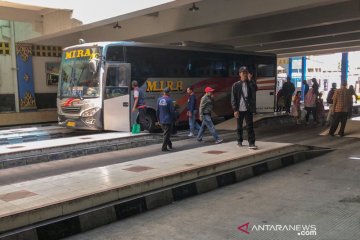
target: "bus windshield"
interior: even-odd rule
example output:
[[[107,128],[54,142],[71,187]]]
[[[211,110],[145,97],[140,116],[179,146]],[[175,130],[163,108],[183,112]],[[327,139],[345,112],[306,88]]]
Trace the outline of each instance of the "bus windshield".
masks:
[[[100,96],[100,77],[99,72],[101,59],[100,52],[100,48],[80,48],[64,51],[63,54],[61,64],[61,69],[59,82],[58,89],[58,94],[59,98],[67,98],[71,97],[76,98],[96,98]]]

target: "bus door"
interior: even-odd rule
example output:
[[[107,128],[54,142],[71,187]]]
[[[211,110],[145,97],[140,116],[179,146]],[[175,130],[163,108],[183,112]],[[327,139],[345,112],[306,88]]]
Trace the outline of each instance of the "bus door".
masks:
[[[128,63],[106,63],[104,71],[104,97],[103,111],[104,125],[104,130],[123,131],[130,132],[130,93],[131,71],[131,65]]]
[[[257,85],[256,100],[256,108],[258,113],[274,112],[275,106],[276,88],[277,84],[276,77],[276,66],[273,64],[257,64],[257,75],[256,81]]]

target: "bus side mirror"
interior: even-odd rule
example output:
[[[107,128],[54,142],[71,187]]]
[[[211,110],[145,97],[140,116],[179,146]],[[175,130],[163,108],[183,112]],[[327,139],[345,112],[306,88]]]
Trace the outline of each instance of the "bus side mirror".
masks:
[[[89,71],[94,74],[97,72],[98,62],[99,60],[94,58],[90,60],[89,65]]]

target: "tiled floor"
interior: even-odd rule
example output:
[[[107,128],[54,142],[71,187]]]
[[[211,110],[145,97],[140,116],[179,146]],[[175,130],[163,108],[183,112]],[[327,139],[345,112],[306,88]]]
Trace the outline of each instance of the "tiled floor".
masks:
[[[348,120],[346,125],[345,132],[345,137],[360,138],[360,133],[359,128],[360,130],[360,117],[349,120]],[[319,134],[324,136],[329,134],[329,128]],[[337,133],[340,127],[340,123],[336,132]]]
[[[40,143],[35,141],[33,142],[25,142],[17,144],[7,145],[0,145],[0,154],[6,154],[39,149],[56,147],[68,145],[74,145],[80,142],[84,143],[97,141],[104,140],[108,140],[132,136],[132,133],[123,133],[117,132],[119,133],[107,133],[92,135],[87,137],[81,136],[71,137],[56,139],[52,139],[41,141],[41,145]],[[137,134],[138,135],[147,134],[145,133]]]
[[[103,191],[140,182],[159,177],[173,174],[199,167],[231,160],[240,156],[247,157],[245,156],[254,155],[254,151],[246,148],[238,148],[234,142],[208,146],[141,159],[135,161],[116,164],[112,165],[73,172],[14,184],[0,187],[0,217],[8,215],[13,212],[24,211],[54,203],[89,195],[96,192]],[[266,153],[270,151],[276,151],[293,145],[289,144],[262,142],[258,142],[259,150],[255,151],[256,154]]]
[[[216,125],[216,129],[221,130],[229,130],[233,131],[236,130],[237,125],[236,120],[235,118],[232,118],[228,120]],[[281,114],[273,113],[260,113],[262,114],[257,114],[253,116],[253,121],[256,122],[261,120],[265,118],[268,118],[281,116]],[[244,122],[244,126],[246,126],[245,120]]]

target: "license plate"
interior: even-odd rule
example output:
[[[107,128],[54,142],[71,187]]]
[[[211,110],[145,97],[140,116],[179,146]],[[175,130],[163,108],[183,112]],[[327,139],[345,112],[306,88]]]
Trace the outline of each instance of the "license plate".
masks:
[[[70,127],[75,127],[76,123],[71,121],[69,121],[68,123],[67,121],[67,126]]]

